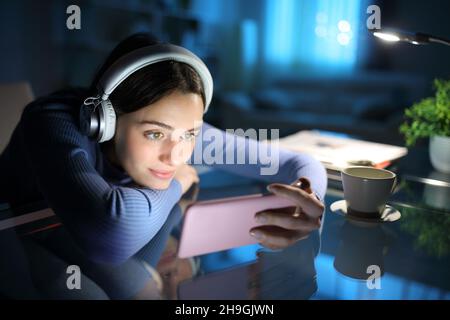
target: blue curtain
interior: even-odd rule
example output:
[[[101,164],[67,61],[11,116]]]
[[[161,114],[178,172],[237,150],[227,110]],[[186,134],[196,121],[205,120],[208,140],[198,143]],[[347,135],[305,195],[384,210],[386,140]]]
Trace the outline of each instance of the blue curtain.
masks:
[[[313,73],[340,73],[353,71],[357,65],[358,43],[358,36],[366,24],[363,20],[366,9],[367,0],[266,0],[264,16],[263,59],[266,68],[272,72],[298,71],[304,74]]]

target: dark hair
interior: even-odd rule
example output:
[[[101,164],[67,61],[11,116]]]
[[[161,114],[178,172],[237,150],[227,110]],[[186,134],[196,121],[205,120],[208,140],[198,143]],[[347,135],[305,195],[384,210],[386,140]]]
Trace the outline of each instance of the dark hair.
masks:
[[[184,93],[192,93],[200,95],[205,106],[205,95],[203,85],[200,77],[194,69],[187,64],[174,61],[162,61],[143,68],[135,72],[123,81],[112,93],[109,98],[113,105],[118,117],[122,114],[132,112],[156,102],[175,91],[180,91]],[[122,41],[115,47],[97,73],[91,85],[90,90],[93,95],[97,93],[96,85],[106,70],[116,61],[123,56],[133,51],[142,47],[149,46],[161,43],[158,39],[151,35],[146,33],[138,33],[128,37]]]

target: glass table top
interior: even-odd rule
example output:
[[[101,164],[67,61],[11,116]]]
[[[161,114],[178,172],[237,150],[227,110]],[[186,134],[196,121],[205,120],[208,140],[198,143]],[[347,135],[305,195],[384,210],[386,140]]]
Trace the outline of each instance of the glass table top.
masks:
[[[166,238],[165,250],[158,259],[156,267],[163,286],[152,298],[171,299],[446,299],[450,299],[450,192],[448,175],[437,173],[433,181],[420,179],[434,172],[429,169],[417,175],[405,166],[401,167],[407,171],[398,170],[399,184],[387,203],[401,212],[401,218],[394,222],[361,224],[329,210],[332,203],[343,199],[343,191],[338,188],[329,188],[325,199],[326,209],[321,231],[312,233],[307,239],[299,241],[284,250],[273,251],[256,244],[213,253],[189,259],[177,259],[176,254],[176,231]],[[265,192],[265,184],[219,171],[201,171],[199,200],[206,200]],[[5,277],[13,269],[20,271],[27,255],[17,252],[21,247],[15,244],[23,233],[19,227],[0,230],[0,244],[4,256],[9,255],[0,265],[0,276]],[[8,298],[27,296],[25,283],[21,280],[1,286],[0,297]],[[0,210],[0,220],[10,218],[10,209],[4,206]],[[48,223],[55,223],[55,217],[46,217]]]
[[[342,199],[342,191],[329,189],[326,198],[326,211],[322,231],[310,235],[308,239],[300,241],[283,251],[273,252],[258,245],[252,245],[197,257],[201,270],[191,279],[178,282],[178,293],[171,298],[192,299],[450,299],[450,232],[449,197],[441,195],[448,193],[449,189],[445,187],[429,186],[415,181],[401,180],[399,187],[388,203],[401,212],[401,217],[398,221],[373,224],[362,224],[348,219],[330,210],[330,205],[334,202]]]

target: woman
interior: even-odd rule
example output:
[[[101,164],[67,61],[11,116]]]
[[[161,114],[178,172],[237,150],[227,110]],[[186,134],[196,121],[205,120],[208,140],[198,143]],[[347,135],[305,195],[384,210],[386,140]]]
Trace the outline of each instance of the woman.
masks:
[[[99,71],[89,90],[69,89],[38,99],[26,107],[8,146],[0,157],[0,198],[15,205],[44,199],[62,221],[64,228],[60,228],[38,244],[39,249],[56,253],[61,260],[80,265],[82,271],[99,283],[98,277],[111,274],[102,287],[110,298],[127,298],[142,289],[142,281],[137,281],[134,287],[116,291],[107,287],[115,273],[126,273],[131,261],[155,266],[162,249],[162,236],[179,221],[181,214],[177,201],[199,179],[194,168],[186,163],[196,147],[202,148],[205,143],[200,132],[212,131],[223,136],[224,141],[243,139],[216,129],[201,121],[206,107],[205,84],[191,65],[174,61],[163,61],[149,65],[129,75],[109,96],[117,117],[116,126],[112,140],[101,143],[94,141],[83,134],[79,124],[80,106],[87,97],[97,95],[97,85],[104,73],[121,57],[140,48],[157,44],[153,38],[144,34],[137,34],[124,40],[115,48]],[[291,198],[303,208],[303,214],[298,217],[278,211],[260,213],[256,218],[265,224],[277,227],[257,228],[250,232],[265,246],[271,248],[283,248],[306,236],[312,231],[320,227],[320,220],[324,207],[322,203],[326,187],[326,177],[324,167],[311,157],[277,149],[279,153],[279,170],[276,175],[260,176],[261,164],[218,164],[212,166],[242,175],[262,179],[270,183],[271,191]],[[314,193],[310,194],[289,185],[299,177],[310,179]],[[250,140],[245,142],[248,147],[259,142]],[[33,243],[29,252],[35,252],[37,243]],[[119,279],[114,285],[121,286]]]

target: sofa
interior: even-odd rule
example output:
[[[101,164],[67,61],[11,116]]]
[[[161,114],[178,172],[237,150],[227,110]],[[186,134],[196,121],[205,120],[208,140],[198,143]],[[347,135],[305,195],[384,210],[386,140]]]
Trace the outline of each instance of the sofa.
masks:
[[[309,130],[313,129],[343,133],[353,137],[371,141],[402,145],[403,140],[397,129],[403,120],[404,109],[429,94],[431,87],[426,80],[420,77],[402,74],[384,73],[364,73],[342,77],[310,77],[306,78],[288,77],[277,80],[262,88],[251,92],[237,91],[222,94],[220,98],[220,126],[224,128],[280,128],[280,137],[302,130]]]

